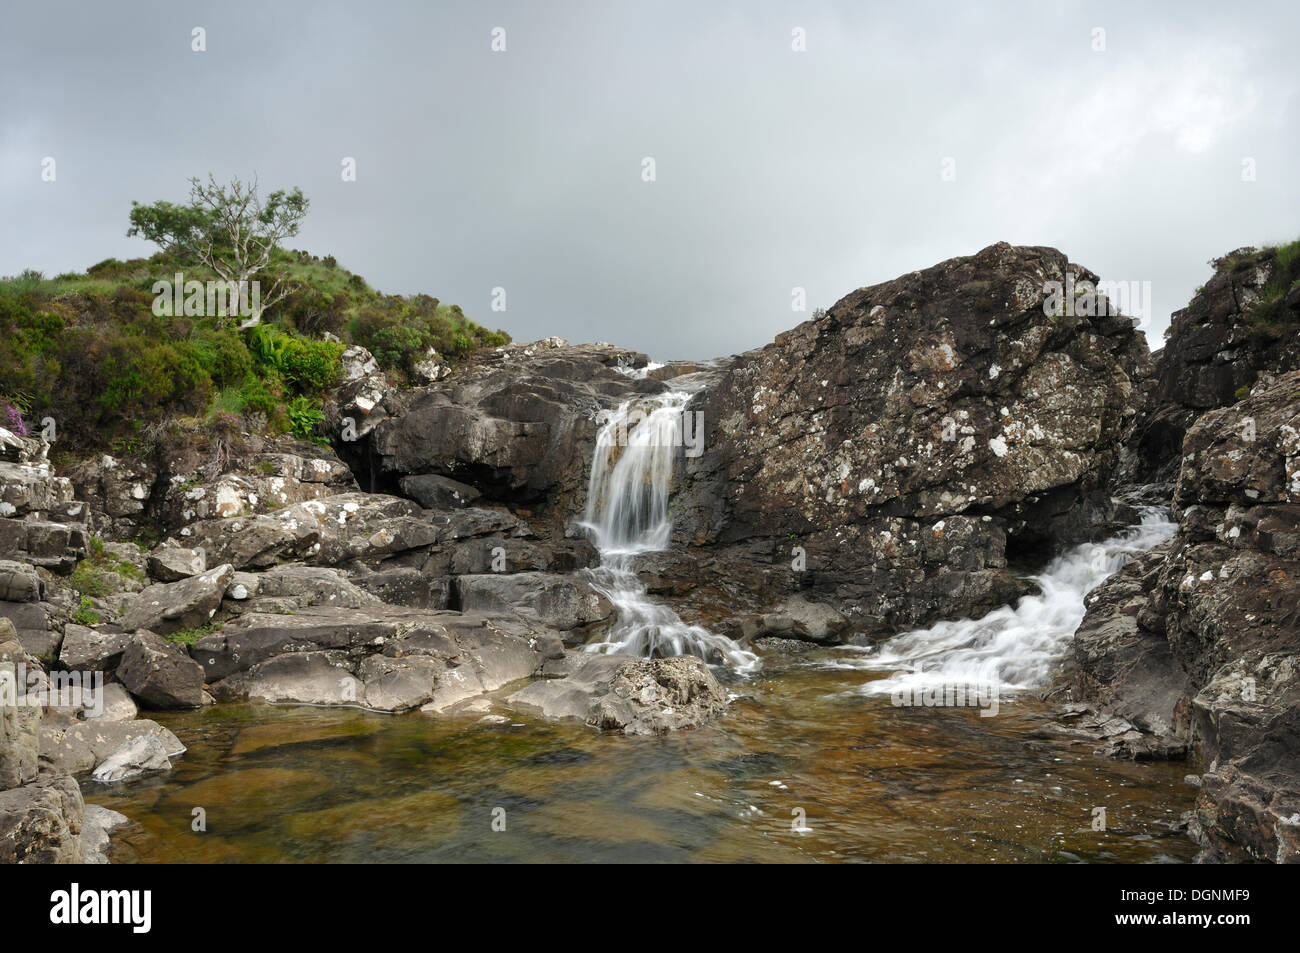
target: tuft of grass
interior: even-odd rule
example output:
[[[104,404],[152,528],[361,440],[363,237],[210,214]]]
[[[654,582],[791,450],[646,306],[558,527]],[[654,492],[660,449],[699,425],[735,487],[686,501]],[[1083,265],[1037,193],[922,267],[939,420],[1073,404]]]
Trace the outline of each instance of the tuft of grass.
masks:
[[[166,636],[167,641],[193,646],[199,640],[221,629],[224,623],[209,623],[200,627],[179,630]]]

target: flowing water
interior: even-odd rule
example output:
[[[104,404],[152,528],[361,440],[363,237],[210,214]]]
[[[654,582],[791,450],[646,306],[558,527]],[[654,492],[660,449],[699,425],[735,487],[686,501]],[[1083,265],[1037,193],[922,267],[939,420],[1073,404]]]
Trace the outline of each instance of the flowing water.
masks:
[[[1136,764],[1098,758],[1088,745],[1036,733],[1053,713],[1029,691],[1045,685],[1083,614],[1086,593],[1130,556],[1166,538],[1172,526],[1153,510],[1135,531],[1057,558],[1037,579],[1042,592],[976,620],[942,623],[871,648],[817,648],[776,642],[762,659],[652,601],[630,567],[632,556],[665,548],[670,536],[669,492],[688,394],[677,392],[619,408],[596,451],[586,520],[603,558],[591,579],[615,602],[619,623],[597,651],[700,655],[715,663],[734,700],[716,725],[663,737],[627,738],[510,710],[504,700],[518,685],[493,693],[498,722],[471,715],[385,715],[357,710],[222,704],[198,711],[156,715],[190,747],[170,773],[122,786],[84,785],[87,800],[124,812],[134,823],[113,837],[113,862],[749,861],[1038,862],[1180,862],[1192,859],[1196,847],[1176,826],[1195,796],[1184,764]],[[995,717],[986,706],[935,706],[940,687],[975,682],[999,692]],[[1098,807],[1106,808],[1106,830],[1092,829]]]
[[[590,480],[585,522],[601,555],[601,566],[588,572],[591,583],[611,601],[617,612],[617,621],[604,641],[587,646],[590,652],[623,652],[645,657],[696,655],[713,664],[722,664],[740,672],[752,672],[760,666],[758,656],[739,647],[733,640],[700,626],[687,624],[668,606],[653,601],[631,565],[635,556],[667,549],[672,527],[669,511],[669,497],[677,453],[703,434],[685,414],[691,392],[671,391],[661,395],[626,402],[612,414],[599,431]]]

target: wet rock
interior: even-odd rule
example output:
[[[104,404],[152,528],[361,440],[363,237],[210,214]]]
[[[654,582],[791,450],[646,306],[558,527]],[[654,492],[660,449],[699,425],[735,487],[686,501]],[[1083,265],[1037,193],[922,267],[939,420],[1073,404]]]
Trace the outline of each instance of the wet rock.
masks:
[[[585,655],[574,659],[571,670],[565,677],[539,680],[509,696],[507,702],[554,719],[575,718],[604,730],[620,730],[627,734],[654,734],[701,726],[726,710],[726,694],[702,660],[689,656],[661,659],[646,659],[613,654],[609,655]]]
[[[116,749],[95,768],[92,774],[92,780],[102,783],[111,783],[135,779],[144,775],[170,770],[172,766],[162,742],[154,734],[142,734],[125,742]]]
[[[138,632],[127,645],[116,673],[117,680],[146,707],[160,709],[200,707],[203,699],[204,671],[179,645],[167,642],[151,632]]]
[[[107,855],[112,832],[130,824],[129,818],[122,814],[99,805],[85,804],[81,840],[82,838],[84,864],[109,864]]]

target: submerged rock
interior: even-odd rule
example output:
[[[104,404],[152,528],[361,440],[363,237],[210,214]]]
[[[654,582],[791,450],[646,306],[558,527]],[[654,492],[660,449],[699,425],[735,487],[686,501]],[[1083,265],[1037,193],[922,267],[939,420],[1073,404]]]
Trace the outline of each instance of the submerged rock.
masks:
[[[629,735],[654,734],[702,726],[726,710],[726,693],[703,661],[692,656],[657,659],[646,659],[616,654],[604,655],[583,655],[568,658],[570,671],[564,677],[540,680],[509,696],[506,702],[538,711],[547,718],[576,718],[603,730],[620,730]]]

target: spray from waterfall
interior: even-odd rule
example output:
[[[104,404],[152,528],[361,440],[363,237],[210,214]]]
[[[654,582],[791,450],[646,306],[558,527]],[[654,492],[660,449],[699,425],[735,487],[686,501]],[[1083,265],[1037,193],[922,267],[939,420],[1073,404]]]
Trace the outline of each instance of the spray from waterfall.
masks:
[[[587,572],[594,586],[610,599],[617,611],[617,621],[604,642],[587,645],[587,651],[630,653],[650,658],[693,654],[712,664],[724,664],[738,671],[751,671],[759,667],[759,658],[725,637],[700,626],[686,624],[669,607],[652,601],[632,566],[634,557],[668,548],[672,525],[667,506],[678,451],[693,442],[683,415],[691,393],[675,391],[625,402],[606,421],[598,435],[590,479],[584,524],[592,534],[601,556],[601,566]]]

